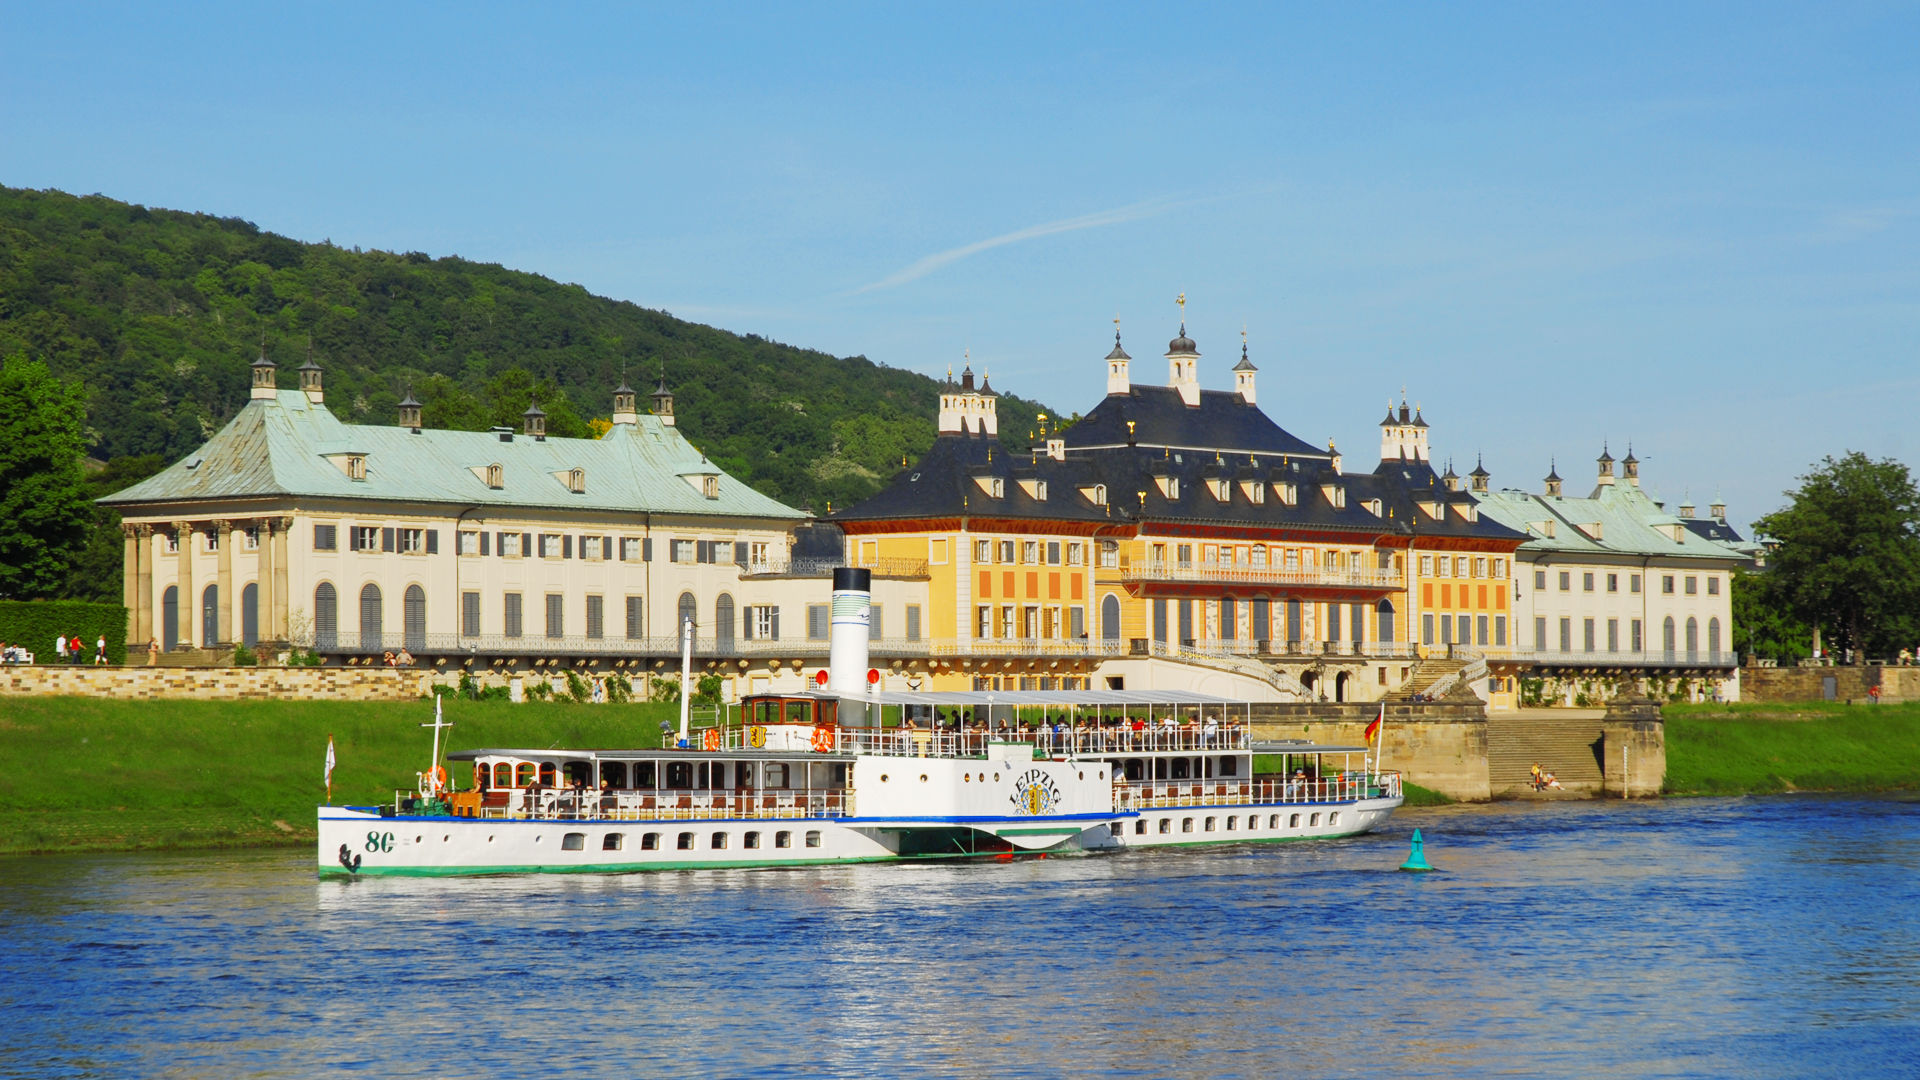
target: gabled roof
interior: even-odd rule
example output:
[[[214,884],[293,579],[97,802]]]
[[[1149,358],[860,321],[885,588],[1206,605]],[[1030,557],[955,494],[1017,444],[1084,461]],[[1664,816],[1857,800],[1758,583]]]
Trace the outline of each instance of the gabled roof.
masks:
[[[637,424],[615,424],[601,439],[531,438],[521,435],[346,424],[296,390],[280,390],[273,399],[253,399],[200,449],[149,479],[99,501],[125,508],[203,500],[267,497],[312,497],[501,507],[671,513],[799,520],[805,515],[730,478],[692,446],[678,430],[654,416],[640,416]],[[365,455],[366,479],[352,481],[338,462],[348,454]],[[718,498],[708,499],[687,477],[721,476]],[[565,477],[575,467],[585,471],[585,493],[572,493]],[[493,463],[501,466],[501,487],[489,487],[485,471]]]
[[[1587,497],[1537,495],[1514,489],[1505,489],[1478,496],[1483,513],[1531,536],[1521,551],[1693,558],[1742,559],[1745,554],[1693,527],[1699,519],[1686,519],[1670,513],[1642,489],[1631,484],[1601,484]],[[1536,523],[1555,522],[1554,535],[1548,538],[1535,529]],[[1596,540],[1590,527],[1598,524],[1600,536]]]

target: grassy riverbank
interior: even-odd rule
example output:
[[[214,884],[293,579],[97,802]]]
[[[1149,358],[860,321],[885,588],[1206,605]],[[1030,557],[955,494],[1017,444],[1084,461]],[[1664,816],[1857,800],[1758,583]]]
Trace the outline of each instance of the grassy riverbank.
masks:
[[[1920,789],[1920,704],[1867,706],[1832,703],[1668,706],[1665,710],[1668,769],[1665,790],[1671,794],[1703,795],[1767,794],[1807,790],[1859,792]]]
[[[389,800],[395,788],[410,788],[429,755],[431,732],[418,726],[433,719],[430,703],[123,701],[74,697],[7,698],[0,711],[0,852],[248,846],[313,842],[315,806],[324,799],[323,766],[328,735],[336,742],[335,803],[368,803]],[[587,705],[447,701],[451,746],[629,746],[656,742],[661,720],[678,716],[674,705]]]

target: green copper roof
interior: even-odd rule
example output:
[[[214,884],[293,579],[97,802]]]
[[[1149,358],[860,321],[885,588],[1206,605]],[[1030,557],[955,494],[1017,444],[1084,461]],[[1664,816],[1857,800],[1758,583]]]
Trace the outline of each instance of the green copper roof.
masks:
[[[506,441],[499,434],[346,424],[296,390],[278,390],[276,398],[252,400],[199,450],[145,481],[99,501],[122,507],[190,501],[281,496],[379,500],[406,503],[443,503],[502,508],[599,510],[801,519],[803,514],[736,481],[702,456],[677,429],[648,414],[633,425],[617,424],[600,439],[532,438],[515,433]],[[349,454],[365,454],[365,480],[350,480],[343,463]],[[699,477],[718,476],[718,498],[708,499],[698,488]],[[567,474],[576,467],[584,471],[584,494],[569,491]],[[487,485],[487,467],[501,466],[501,487]]]
[[[1483,514],[1530,536],[1520,552],[1552,552],[1576,554],[1745,559],[1746,555],[1732,546],[1712,541],[1685,527],[1685,520],[1667,511],[1643,490],[1626,482],[1600,486],[1588,497],[1550,496],[1509,489],[1476,496]],[[1553,521],[1553,536],[1544,536],[1540,525]],[[1592,536],[1592,526],[1599,525],[1599,540]]]

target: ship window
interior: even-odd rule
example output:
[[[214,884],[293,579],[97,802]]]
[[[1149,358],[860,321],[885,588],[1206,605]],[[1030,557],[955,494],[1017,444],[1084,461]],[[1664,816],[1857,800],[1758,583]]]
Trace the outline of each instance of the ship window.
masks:
[[[1316,812],[1311,815],[1309,823],[1311,827],[1316,827],[1320,825],[1320,821],[1321,815]]]
[[[775,848],[791,848],[791,831],[776,831],[775,840]]]
[[[1162,818],[1159,822],[1159,833],[1164,834],[1168,834],[1171,832],[1172,822],[1170,818]]]
[[[1192,833],[1194,830],[1194,818],[1183,818],[1181,831],[1184,833]]]
[[[691,832],[680,832],[677,838],[677,850],[693,850],[694,834]]]
[[[714,850],[721,850],[727,848],[728,844],[728,834],[723,831],[715,831],[711,837],[711,848]]]
[[[1216,831],[1216,826],[1217,818],[1209,816],[1204,821],[1204,831]]]
[[[556,773],[554,765],[549,762],[539,764],[539,781],[542,786],[552,787],[556,784]]]
[[[809,848],[819,848],[821,845],[821,833],[818,831],[808,831],[805,835],[805,846]]]
[[[496,763],[492,768],[492,786],[498,788],[504,788],[513,786],[513,768],[509,763]]]
[[[1328,815],[1328,825],[1337,825],[1339,816],[1338,811],[1332,812]]]
[[[1226,831],[1236,831],[1238,820],[1237,816],[1229,816],[1226,821]]]
[[[1275,814],[1270,815],[1268,829],[1278,829],[1280,826],[1280,815]]]
[[[526,787],[532,785],[536,778],[536,767],[531,763],[522,762],[518,765],[514,787]]]
[[[616,851],[623,850],[624,844],[624,834],[618,833],[607,833],[603,839],[603,851]]]
[[[583,833],[566,833],[563,837],[562,849],[566,851],[579,851],[584,850],[585,837]]]
[[[743,846],[750,849],[758,849],[761,845],[761,834],[757,831],[749,831],[744,834]]]
[[[1300,824],[1300,814],[1295,813],[1290,815],[1290,819],[1289,828],[1298,828]]]
[[[1147,823],[1145,819],[1137,819],[1135,823],[1134,831],[1135,835],[1146,835],[1147,831]]]
[[[659,834],[650,832],[643,834],[641,846],[642,850],[657,850],[659,846]]]

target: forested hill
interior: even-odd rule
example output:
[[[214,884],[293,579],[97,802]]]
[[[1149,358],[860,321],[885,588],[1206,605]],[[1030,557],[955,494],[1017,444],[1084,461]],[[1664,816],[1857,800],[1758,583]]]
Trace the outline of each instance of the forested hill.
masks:
[[[396,402],[410,390],[424,402],[428,426],[471,429],[516,422],[532,397],[547,410],[553,435],[585,435],[591,418],[607,416],[622,371],[643,396],[653,389],[663,362],[682,430],[722,467],[772,497],[822,510],[861,499],[933,441],[938,383],[920,374],[719,330],[498,265],[297,242],[234,218],[152,209],[94,196],[0,188],[0,356],[22,353],[87,386],[89,440],[95,457],[184,456],[249,399],[249,365],[264,345],[288,388],[308,349],[325,370],[328,405],[345,420],[393,423]],[[1000,402],[1008,443],[1023,448],[1037,404],[1009,397]]]

